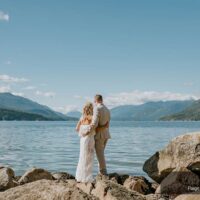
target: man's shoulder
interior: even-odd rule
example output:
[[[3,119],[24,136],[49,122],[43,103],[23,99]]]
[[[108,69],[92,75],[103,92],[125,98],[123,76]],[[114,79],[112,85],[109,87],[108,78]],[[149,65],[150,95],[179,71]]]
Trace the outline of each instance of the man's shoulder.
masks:
[[[106,110],[110,112],[110,111],[107,107],[107,106],[103,104],[99,104],[96,106],[96,110],[101,111],[102,110]]]

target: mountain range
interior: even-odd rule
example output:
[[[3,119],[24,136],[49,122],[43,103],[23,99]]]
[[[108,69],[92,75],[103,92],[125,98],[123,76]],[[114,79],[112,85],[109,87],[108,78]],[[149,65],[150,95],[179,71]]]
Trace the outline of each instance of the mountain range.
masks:
[[[200,121],[200,100],[196,101],[193,104],[182,111],[171,115],[166,116],[161,118],[161,120],[173,121],[177,120],[182,121]]]
[[[141,105],[125,105],[116,107],[110,110],[111,112],[112,120],[117,121],[148,121],[169,120],[200,120],[200,99],[199,101],[191,100],[188,100],[184,101],[168,101],[148,102]],[[79,118],[81,115],[81,113],[77,111],[75,111],[67,113],[68,116]]]
[[[117,121],[147,121],[170,120],[200,120],[200,100],[197,101],[193,100],[187,100],[185,101],[168,101],[148,102],[141,105],[126,105],[115,107],[111,111],[112,120]],[[78,120],[82,114],[78,111],[72,111],[67,113],[67,115],[57,112],[51,109],[50,108],[23,97],[14,95],[10,93],[0,93],[0,120],[56,120],[56,121]]]
[[[112,109],[111,110],[112,119],[115,120],[134,121],[156,121],[161,119],[162,117],[171,115],[182,111],[193,104],[195,102],[192,100],[189,100],[185,101],[168,101],[148,102],[141,105],[129,105],[116,107]]]
[[[67,113],[67,116],[75,118],[79,118],[78,119],[81,117],[82,113],[78,111],[71,111]]]
[[[23,120],[50,120],[76,120],[76,118],[70,117],[67,116],[61,113],[54,111],[48,107],[35,102],[26,98],[19,96],[14,95],[10,93],[0,93],[0,119],[3,120],[10,119],[17,120],[21,120],[22,115],[24,115]]]

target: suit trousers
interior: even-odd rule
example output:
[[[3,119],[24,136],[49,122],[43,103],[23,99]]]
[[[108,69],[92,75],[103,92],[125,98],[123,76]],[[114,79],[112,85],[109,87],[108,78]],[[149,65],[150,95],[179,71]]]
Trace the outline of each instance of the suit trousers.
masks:
[[[107,139],[101,138],[97,138],[99,139],[95,139],[95,146],[96,154],[99,165],[99,173],[102,174],[106,175],[107,173],[106,164],[104,152],[108,139],[106,138]]]

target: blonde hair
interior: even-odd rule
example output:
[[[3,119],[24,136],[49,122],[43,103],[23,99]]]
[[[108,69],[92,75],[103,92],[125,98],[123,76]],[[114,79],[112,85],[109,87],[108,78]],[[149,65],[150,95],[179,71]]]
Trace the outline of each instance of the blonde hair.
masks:
[[[93,104],[90,102],[88,102],[84,105],[83,110],[83,121],[88,121],[90,123],[92,121],[93,111]]]

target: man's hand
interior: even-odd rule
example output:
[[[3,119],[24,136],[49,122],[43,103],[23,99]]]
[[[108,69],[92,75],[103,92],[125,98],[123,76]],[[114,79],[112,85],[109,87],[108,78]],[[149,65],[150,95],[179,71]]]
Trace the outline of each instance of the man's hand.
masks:
[[[85,132],[87,133],[81,135],[84,137],[85,137],[90,134],[88,133],[90,132]]]

